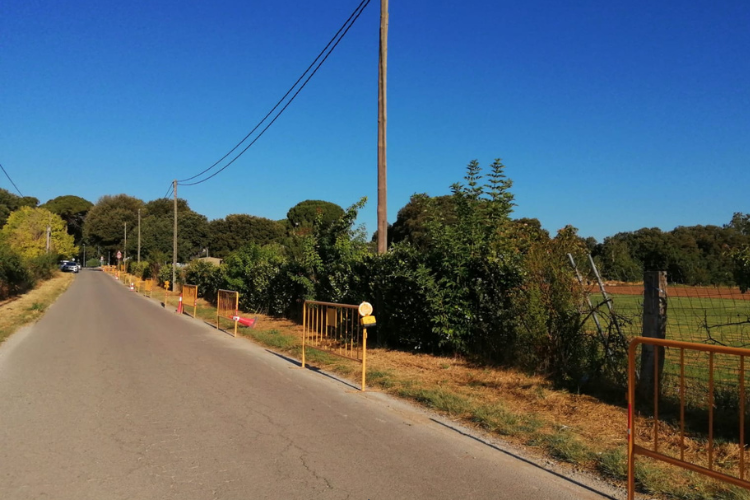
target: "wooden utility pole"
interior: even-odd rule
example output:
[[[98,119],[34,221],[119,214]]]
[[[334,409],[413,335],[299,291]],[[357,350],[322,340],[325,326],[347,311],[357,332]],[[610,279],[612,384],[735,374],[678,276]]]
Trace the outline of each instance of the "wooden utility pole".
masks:
[[[141,209],[138,209],[138,247],[137,260],[138,264],[140,264],[141,258],[140,256],[141,252]]]
[[[644,275],[643,329],[643,337],[666,339],[667,312],[667,282],[666,271],[646,271]],[[645,396],[655,395],[655,384],[660,380],[663,372],[665,351],[664,347],[659,347],[642,344],[640,375],[638,383],[639,393]],[[658,355],[658,367],[654,361]]]
[[[176,291],[176,274],[177,252],[177,180],[173,180],[174,202],[174,219],[173,242],[173,256],[172,279],[172,289]]]
[[[387,233],[388,229],[387,212],[386,138],[387,110],[386,88],[387,80],[387,52],[388,30],[388,0],[381,0],[380,38],[379,51],[378,111],[378,151],[377,155],[378,167],[378,203],[377,207],[378,229],[378,253],[385,253],[387,249]]]
[[[48,216],[48,224],[46,230],[46,253],[48,254],[50,253],[51,243],[51,216],[52,215]]]
[[[127,267],[126,261],[127,243],[127,222],[125,222],[124,225],[124,238],[123,259],[123,271],[126,271]]]

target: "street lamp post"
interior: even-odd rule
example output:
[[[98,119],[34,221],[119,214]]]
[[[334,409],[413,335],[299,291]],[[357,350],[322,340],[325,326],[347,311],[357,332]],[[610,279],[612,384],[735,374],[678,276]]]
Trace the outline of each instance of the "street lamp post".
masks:
[[[82,267],[86,267],[86,245],[87,244],[83,243],[83,263]]]

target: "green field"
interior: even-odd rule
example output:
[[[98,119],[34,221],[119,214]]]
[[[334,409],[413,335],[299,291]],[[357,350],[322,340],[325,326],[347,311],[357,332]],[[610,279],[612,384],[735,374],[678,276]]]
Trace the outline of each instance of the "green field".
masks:
[[[667,339],[750,348],[750,300],[687,297],[669,297],[667,307]],[[642,328],[643,297],[635,295],[612,295],[614,311],[620,319],[620,328],[627,338],[633,338],[641,334]],[[692,351],[684,351],[686,384],[699,393],[704,392],[709,379],[709,354]],[[739,360],[737,356],[714,355],[714,381],[718,389],[734,390],[738,382]],[[676,349],[666,349],[664,390],[670,392],[679,390],[680,359],[680,351]],[[593,321],[588,321],[587,330],[595,332]],[[750,368],[750,359],[745,362]]]
[[[667,307],[667,339],[695,342],[705,342],[712,338],[718,343],[738,347],[750,346],[750,301],[744,300],[713,298],[669,297]],[[641,296],[629,295],[612,295],[612,299],[615,312],[631,322],[622,325],[624,333],[631,338],[641,334],[643,300]]]

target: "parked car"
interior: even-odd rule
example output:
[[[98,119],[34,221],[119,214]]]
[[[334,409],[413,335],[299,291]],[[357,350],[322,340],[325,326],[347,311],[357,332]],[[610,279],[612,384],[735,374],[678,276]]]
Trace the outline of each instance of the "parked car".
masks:
[[[61,271],[66,272],[71,272],[78,273],[80,268],[77,263],[73,262],[64,262],[61,267]]]

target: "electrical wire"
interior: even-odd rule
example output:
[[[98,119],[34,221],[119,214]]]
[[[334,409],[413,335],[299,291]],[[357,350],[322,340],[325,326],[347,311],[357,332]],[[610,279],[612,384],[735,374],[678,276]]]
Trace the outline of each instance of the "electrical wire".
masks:
[[[8,179],[15,188],[21,197],[23,197],[23,195],[20,191],[5,169],[2,164],[0,164],[0,168],[5,174]]]
[[[295,99],[332,53],[369,4],[371,0],[363,0],[342,27],[334,38],[343,30],[343,32],[330,49],[289,100],[281,109],[278,113],[254,139],[238,154],[234,158],[221,168],[205,178],[191,183],[183,182],[199,176],[214,167],[240,146],[273,112],[294,87],[290,90],[258,125],[231,151],[215,164],[202,172],[202,173],[182,181],[178,181],[178,185],[187,186],[192,186],[200,184],[214,177],[231,165],[245,153],[249,148],[253,146],[283,113]],[[310,70],[308,68],[300,79]],[[326,48],[331,45],[329,43]]]
[[[166,193],[163,197],[164,199],[168,199],[171,194],[172,194],[174,186],[172,182],[171,181],[168,189]]]
[[[289,95],[315,64],[328,49],[334,41],[349,23],[363,4],[369,3],[370,0],[362,0],[358,6],[321,51],[307,68],[287,91],[284,95],[263,118],[255,126],[246,136],[221,158],[207,168],[195,175],[186,179],[178,180],[178,182],[185,182],[196,178],[213,169],[244,143],[268,118],[281,104]]]

